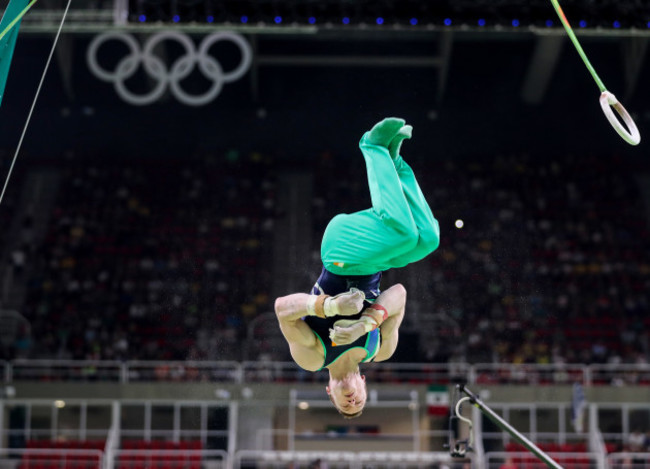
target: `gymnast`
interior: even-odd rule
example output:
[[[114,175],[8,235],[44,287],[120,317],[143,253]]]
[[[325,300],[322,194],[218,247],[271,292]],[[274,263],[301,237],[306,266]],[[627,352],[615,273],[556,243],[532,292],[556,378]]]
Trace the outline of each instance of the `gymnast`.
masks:
[[[294,361],[304,370],[317,371],[327,367],[330,377],[326,391],[337,410],[347,419],[361,416],[366,400],[365,376],[360,374],[359,363],[386,361],[394,354],[398,341],[398,330],[404,316],[407,290],[399,283],[381,292],[379,283],[383,271],[404,266],[422,259],[439,247],[439,227],[410,167],[399,154],[404,139],[411,138],[412,129],[403,119],[385,118],[361,137],[360,148],[365,160],[372,207],[352,214],[338,214],[329,223],[323,235],[321,246],[322,271],[310,294],[296,293],[275,299],[275,312]]]

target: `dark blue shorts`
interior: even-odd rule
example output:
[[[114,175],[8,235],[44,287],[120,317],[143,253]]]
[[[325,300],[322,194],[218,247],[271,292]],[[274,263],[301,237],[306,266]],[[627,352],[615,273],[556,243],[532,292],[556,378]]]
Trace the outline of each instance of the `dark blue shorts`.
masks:
[[[380,293],[380,282],[382,273],[380,272],[370,275],[350,275],[344,276],[331,273],[323,267],[319,277],[311,292],[313,294],[326,294],[332,296],[349,291],[352,288],[356,288],[364,292],[368,302],[374,302]]]

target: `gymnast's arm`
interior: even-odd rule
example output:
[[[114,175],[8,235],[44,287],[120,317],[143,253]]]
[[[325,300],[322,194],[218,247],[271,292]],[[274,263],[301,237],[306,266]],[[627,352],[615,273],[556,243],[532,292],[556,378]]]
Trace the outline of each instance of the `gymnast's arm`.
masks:
[[[275,302],[275,311],[282,333],[290,346],[294,344],[306,347],[316,347],[317,343],[317,338],[311,329],[302,318],[308,315],[307,303],[312,295],[301,293],[296,293],[286,296],[277,298]]]
[[[277,298],[275,302],[275,312],[282,332],[289,345],[292,356],[298,365],[307,370],[318,370],[322,365],[324,354],[316,335],[303,319],[304,316],[312,315],[323,317],[338,315],[352,315],[358,313],[363,306],[364,294],[358,290],[353,290],[333,297],[325,295],[311,295],[303,293],[297,293]]]
[[[387,360],[393,355],[397,347],[399,335],[399,328],[404,317],[406,298],[406,290],[401,284],[397,284],[382,292],[375,304],[379,304],[386,309],[388,316],[379,327],[382,339],[380,349],[374,359],[375,362]]]

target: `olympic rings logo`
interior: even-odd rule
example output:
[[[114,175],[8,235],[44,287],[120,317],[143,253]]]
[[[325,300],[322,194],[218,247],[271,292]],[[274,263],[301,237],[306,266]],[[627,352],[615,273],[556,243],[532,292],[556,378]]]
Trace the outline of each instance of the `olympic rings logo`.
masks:
[[[224,84],[238,80],[249,70],[252,60],[252,53],[250,45],[242,36],[231,32],[217,32],[205,37],[197,49],[190,37],[179,32],[167,31],[155,34],[149,37],[142,48],[138,42],[132,35],[119,32],[110,32],[97,35],[90,44],[87,51],[87,61],[90,69],[96,77],[104,81],[112,82],[117,93],[125,102],[139,106],[148,105],[160,99],[168,88],[179,101],[189,106],[202,106],[214,100],[220,93]],[[219,41],[230,41],[239,48],[241,55],[240,64],[234,69],[225,73],[219,62],[209,54],[209,48]],[[118,62],[114,70],[107,70],[99,65],[97,56],[100,47],[108,41],[121,41],[129,48],[129,54]],[[190,94],[182,88],[181,81],[192,73],[197,65],[200,72],[213,84],[202,94]],[[176,59],[170,67],[159,57],[154,54],[154,49],[161,41],[177,41],[183,48],[185,53]],[[141,94],[136,94],[128,89],[125,82],[134,75],[141,65],[146,74],[157,82],[151,91]]]

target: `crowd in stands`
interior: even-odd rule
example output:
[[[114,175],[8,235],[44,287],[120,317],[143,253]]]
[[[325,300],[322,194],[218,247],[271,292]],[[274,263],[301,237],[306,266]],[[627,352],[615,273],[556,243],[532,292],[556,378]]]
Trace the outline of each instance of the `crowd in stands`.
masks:
[[[492,168],[486,167],[473,184],[483,184],[483,195],[476,199],[476,208],[482,201],[493,199],[490,228],[492,235],[474,241],[473,255],[487,254],[482,272],[486,272],[484,297],[492,296],[492,301],[476,306],[474,315],[484,331],[477,340],[485,352],[494,351],[496,360],[515,363],[643,363],[648,352],[642,311],[647,310],[647,274],[650,262],[646,242],[647,236],[646,212],[634,176],[615,160],[570,157],[560,160],[530,162],[520,158],[498,159]]]
[[[646,244],[647,234],[646,213],[635,176],[618,161],[596,158],[568,158],[536,163],[519,158],[498,160],[488,173],[503,176],[489,179],[485,173],[482,180],[494,184],[485,194],[501,194],[502,201],[495,205],[493,227],[502,233],[491,238],[505,238],[502,260],[494,258],[499,265],[498,279],[511,273],[509,280],[501,284],[501,294],[498,302],[493,302],[489,319],[495,333],[483,334],[482,338],[494,336],[495,342],[487,346],[499,354],[498,360],[516,363],[645,363],[648,351],[647,336],[644,331],[644,313],[647,309],[647,276],[650,260]],[[512,340],[513,333],[521,335],[517,340]],[[493,323],[500,316],[501,326]]]
[[[67,167],[61,177],[61,186],[46,234],[32,259],[23,314],[31,321],[33,336],[38,338],[31,355],[35,357],[82,359],[213,360],[237,359],[243,323],[267,307],[270,271],[267,267],[274,208],[274,179],[267,159],[258,154],[242,155],[232,152],[220,158],[169,162],[152,161],[89,164],[86,160]]]
[[[275,176],[278,170],[267,156],[228,154],[185,161],[73,164],[63,170],[61,187],[44,241],[35,247],[28,274],[28,287],[23,313],[31,323],[35,342],[32,357],[88,359],[239,360],[249,321],[273,309],[269,288],[272,276],[272,233],[277,217]],[[443,314],[463,330],[463,339],[447,347],[426,348],[426,341],[420,342],[420,352],[408,361],[466,361],[472,363],[645,363],[648,356],[647,313],[650,264],[646,212],[635,174],[615,159],[578,157],[537,159],[519,155],[485,158],[477,162],[440,160],[433,164],[416,159],[411,163],[441,227],[441,247],[417,265],[430,279],[425,288],[432,299],[418,315]],[[313,253],[304,270],[312,272],[312,282],[320,268],[319,241],[326,224],[334,214],[368,208],[370,201],[362,158],[327,184],[313,184],[311,221]],[[340,165],[339,157],[325,152],[314,158],[314,179]],[[270,358],[287,359],[286,350],[280,350]],[[412,301],[424,292],[408,290]]]
[[[431,161],[411,163],[441,228],[441,247],[423,261],[431,278],[427,287],[433,298],[429,313],[442,313],[458,324],[464,332],[464,340],[430,350],[424,348],[431,341],[431,330],[421,339],[422,357],[432,361],[458,360],[473,363],[519,363],[542,364],[587,363],[646,363],[648,352],[647,320],[650,261],[647,214],[633,171],[614,158],[566,157],[562,159],[538,159],[519,155],[498,157],[475,162]],[[340,179],[335,184],[319,185],[314,201],[314,236],[323,230],[328,220],[327,207],[341,207],[344,212],[370,207],[364,166],[352,166],[349,178]],[[318,172],[336,165],[330,155],[322,155]],[[424,292],[408,291],[411,301]],[[462,228],[455,227],[458,220],[463,221]]]
[[[0,181],[2,181],[2,185],[0,185],[0,193],[2,193],[2,199],[0,205],[0,237],[0,252],[4,251],[8,248],[9,238],[9,228],[15,216],[18,216],[16,212],[17,210],[20,188],[23,178],[24,172],[19,170],[13,171],[10,175],[10,155],[5,151],[0,150]],[[11,249],[7,253],[6,265],[12,268],[16,265],[21,266],[20,259],[17,260]]]
[[[0,355],[15,355],[28,346],[29,324],[17,311],[7,309],[3,303],[2,298],[9,293],[9,282],[23,271],[26,259],[23,242],[17,241],[10,236],[10,229],[14,219],[22,216],[18,210],[21,188],[24,177],[24,171],[18,169],[10,172],[11,159],[8,152],[0,150],[0,194],[0,244],[0,301]],[[29,239],[29,231],[26,226],[25,233]]]

